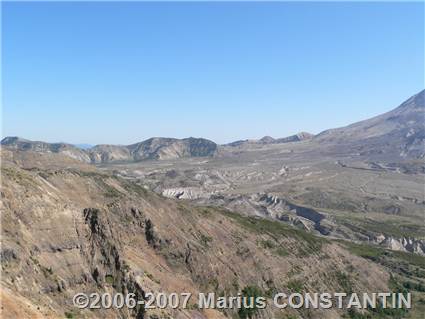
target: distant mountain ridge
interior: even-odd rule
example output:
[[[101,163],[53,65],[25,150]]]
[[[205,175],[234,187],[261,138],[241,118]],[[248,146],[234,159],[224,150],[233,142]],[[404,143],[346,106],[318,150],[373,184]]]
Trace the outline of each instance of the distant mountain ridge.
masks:
[[[60,153],[80,161],[85,162],[90,162],[90,158],[86,151],[75,146],[71,144],[65,143],[48,143],[40,141],[33,141],[25,139],[18,137],[6,137],[1,141],[1,145],[18,150],[23,151],[32,151],[46,153]]]
[[[185,157],[201,157],[214,156],[217,150],[217,144],[207,139],[190,137],[185,139],[165,138],[156,137],[137,143],[129,145],[97,145],[88,149],[81,149],[71,144],[63,143],[49,143],[38,141],[32,141],[17,137],[6,137],[1,141],[1,145],[21,151],[27,151],[59,153],[63,154],[83,162],[91,163],[129,162],[150,159],[164,160]]]
[[[226,144],[228,146],[234,146],[234,147],[243,145],[248,144],[258,144],[262,145],[271,144],[277,144],[293,142],[297,142],[307,140],[313,138],[314,136],[313,134],[306,132],[298,132],[300,133],[283,138],[278,138],[276,139],[270,136],[265,136],[258,140],[240,140],[236,141]]]
[[[307,141],[320,144],[320,148],[332,154],[353,154],[376,157],[390,160],[396,158],[425,158],[425,90],[422,91],[408,99],[395,109],[381,115],[343,127],[324,131],[317,135],[303,132],[287,137],[276,139],[268,135],[258,140],[239,140],[223,146],[238,147],[288,143],[293,142]],[[97,145],[87,149],[83,149],[69,143],[49,143],[38,141],[32,141],[16,137],[6,137],[1,142],[2,146],[24,151],[61,153],[75,159],[88,163],[132,162],[150,159],[155,160],[160,160],[193,157],[209,157],[217,155],[220,146],[208,139],[191,137],[182,139],[154,137],[141,142],[129,145]]]
[[[83,162],[97,164],[101,163],[124,162],[128,162],[146,160],[160,160],[191,157],[208,157],[216,155],[219,147],[216,143],[207,139],[190,137],[182,139],[158,137],[154,137],[141,142],[128,145],[122,145],[102,144],[89,147],[83,147],[67,143],[51,143],[29,140],[18,137],[6,137],[1,141],[1,145],[10,148],[22,151],[49,152],[54,153],[60,153]],[[275,139],[267,136],[257,141],[249,141],[246,143],[269,144],[274,144],[300,141],[312,138],[313,134],[302,132],[285,138]],[[237,146],[239,142],[244,145],[245,141],[238,141],[226,145]]]

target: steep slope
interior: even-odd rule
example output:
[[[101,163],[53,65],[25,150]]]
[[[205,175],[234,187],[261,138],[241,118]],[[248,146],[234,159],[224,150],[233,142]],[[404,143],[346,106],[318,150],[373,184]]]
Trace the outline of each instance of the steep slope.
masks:
[[[101,163],[122,162],[120,161],[126,162],[133,161],[133,157],[129,150],[127,146],[113,145],[97,145],[87,150],[87,152],[89,155],[92,163]]]
[[[275,221],[242,216],[216,208],[193,207],[186,203],[168,200],[146,190],[137,184],[108,174],[101,173],[91,166],[82,165],[75,161],[71,167],[68,159],[63,167],[58,166],[65,157],[59,154],[43,154],[2,150],[2,232],[1,263],[2,269],[1,288],[4,299],[1,316],[9,318],[57,318],[61,317],[114,318],[212,318],[235,317],[236,311],[197,310],[192,299],[189,309],[145,310],[139,306],[132,310],[78,310],[72,306],[72,296],[78,292],[133,292],[141,299],[147,291],[182,292],[215,292],[220,295],[234,296],[246,286],[255,286],[267,296],[277,291],[289,292],[294,289],[305,291],[388,291],[389,272],[381,266],[352,254],[342,244],[318,238]],[[260,312],[258,318],[273,318],[276,314],[320,318],[339,318],[343,312],[339,309],[298,311],[291,309],[279,310],[269,307]],[[52,156],[57,167],[51,167]]]
[[[323,144],[334,144],[340,148],[344,147],[348,150],[357,152],[361,155],[369,156],[374,156],[378,155],[383,158],[423,158],[425,154],[425,101],[424,103],[425,89],[407,100],[394,110],[367,120],[352,124],[346,127],[328,130],[317,135],[314,140]]]
[[[190,137],[182,140],[171,138],[152,138],[145,141],[128,146],[129,149],[135,160],[152,159],[169,159],[185,157],[192,157],[213,156],[217,150],[217,145],[213,142],[206,139]]]

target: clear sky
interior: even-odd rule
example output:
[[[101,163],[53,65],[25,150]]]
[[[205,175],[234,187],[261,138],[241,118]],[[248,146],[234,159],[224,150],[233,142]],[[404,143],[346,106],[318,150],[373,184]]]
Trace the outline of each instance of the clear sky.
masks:
[[[388,111],[424,88],[424,3],[275,3],[98,3],[3,3],[2,15],[3,136],[15,135],[30,139],[53,142],[129,144],[154,136],[185,137],[191,136],[208,138],[220,143],[247,138],[259,138],[265,135],[282,137],[302,131],[317,133],[325,129],[341,126]]]

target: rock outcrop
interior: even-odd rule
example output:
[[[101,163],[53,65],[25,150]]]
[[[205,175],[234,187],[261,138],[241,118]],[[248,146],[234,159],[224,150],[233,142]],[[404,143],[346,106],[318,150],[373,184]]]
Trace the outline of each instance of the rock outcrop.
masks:
[[[400,238],[397,238],[393,236],[387,236],[382,234],[375,237],[374,242],[384,247],[392,250],[409,252],[425,256],[425,240],[413,238],[408,238],[404,237]]]

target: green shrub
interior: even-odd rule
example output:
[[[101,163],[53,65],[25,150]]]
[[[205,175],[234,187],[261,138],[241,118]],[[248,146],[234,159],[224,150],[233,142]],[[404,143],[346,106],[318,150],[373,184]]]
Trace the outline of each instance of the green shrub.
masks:
[[[353,291],[353,284],[349,276],[345,273],[340,271],[336,271],[335,274],[336,279],[339,284],[344,291],[344,292],[348,293],[352,293]]]
[[[301,280],[297,280],[295,279],[290,281],[289,281],[286,286],[292,292],[297,293],[301,293],[303,291],[304,287],[303,282]]]
[[[64,315],[65,313],[65,318],[69,319],[73,319],[74,318],[74,314],[71,312],[65,312]]]
[[[277,247],[274,251],[275,254],[282,257],[290,255],[289,254],[289,252],[284,248],[280,246],[281,247]]]
[[[262,292],[260,288],[256,286],[246,286],[242,291],[242,292],[243,297],[253,297],[254,299],[258,297],[262,297]],[[258,310],[256,307],[255,302],[252,308],[248,308],[242,307],[238,312],[238,314],[241,319],[252,318],[254,315]],[[249,300],[248,303],[249,305]]]
[[[114,283],[114,277],[111,275],[106,275],[105,278],[106,283],[107,283],[111,285],[115,284]]]
[[[258,243],[259,246],[265,249],[271,249],[275,247],[275,243],[272,241],[268,239],[266,240],[260,240]]]

